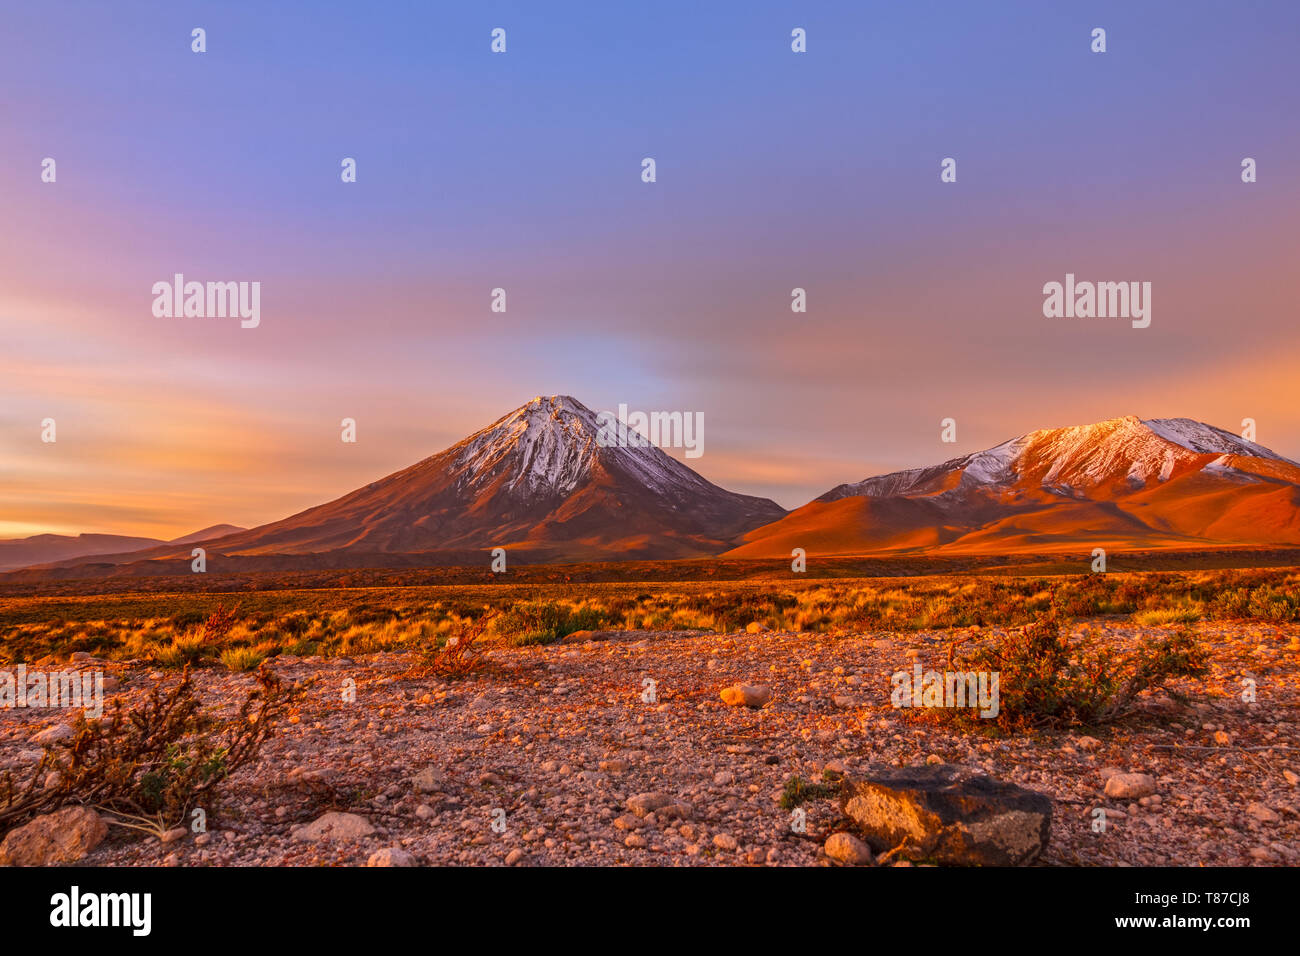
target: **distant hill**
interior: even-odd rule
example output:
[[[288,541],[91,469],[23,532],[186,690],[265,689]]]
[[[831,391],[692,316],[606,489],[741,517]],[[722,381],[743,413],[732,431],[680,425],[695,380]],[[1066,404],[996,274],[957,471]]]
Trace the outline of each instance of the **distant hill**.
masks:
[[[19,539],[0,540],[0,572],[88,557],[131,553],[160,546],[190,544],[245,530],[237,526],[226,524],[220,524],[168,541],[155,538],[102,534],[82,534],[75,536],[45,534]]]

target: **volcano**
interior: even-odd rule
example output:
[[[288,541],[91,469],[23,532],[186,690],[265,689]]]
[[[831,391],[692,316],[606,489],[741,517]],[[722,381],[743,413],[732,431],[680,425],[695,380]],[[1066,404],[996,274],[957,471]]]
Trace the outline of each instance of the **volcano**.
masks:
[[[744,543],[725,555],[739,558],[786,557],[798,546],[810,555],[900,552],[999,553],[1073,551],[1082,548],[1189,548],[1209,546],[1300,544],[1300,465],[1230,432],[1187,419],[1141,419],[1129,416],[1088,425],[1035,431],[989,449],[926,468],[897,472],[838,486],[773,523],[748,533]]]
[[[605,447],[597,414],[569,396],[538,397],[448,449],[339,498],[290,517],[209,543],[210,549],[223,555],[297,555],[327,552],[376,554],[425,553],[462,554],[500,547],[527,553],[530,559],[551,561],[684,558],[718,554],[745,533],[786,513],[772,501],[723,490],[650,443]]]

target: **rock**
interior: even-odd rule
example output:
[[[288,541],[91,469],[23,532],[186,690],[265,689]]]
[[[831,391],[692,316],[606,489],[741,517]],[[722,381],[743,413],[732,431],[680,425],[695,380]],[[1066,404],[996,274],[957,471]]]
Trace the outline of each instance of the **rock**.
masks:
[[[1300,783],[1300,776],[1289,770],[1283,770],[1282,773],[1283,778],[1292,786],[1295,786]]]
[[[560,644],[576,644],[601,641],[607,641],[622,633],[615,631],[579,630],[564,636],[561,640]]]
[[[650,813],[672,805],[675,801],[674,797],[664,793],[649,792],[635,795],[627,799],[624,807],[638,817],[643,817]]]
[[[737,684],[724,688],[721,692],[721,699],[727,704],[733,706],[761,707],[770,701],[772,694],[770,687],[763,685],[749,685]]]
[[[75,736],[75,732],[71,726],[61,724],[49,727],[35,734],[29,738],[29,742],[42,746],[50,745],[60,741],[69,740]]]
[[[83,651],[72,652],[70,660],[73,662],[88,662],[96,660],[91,653]]]
[[[726,833],[719,833],[714,836],[712,841],[715,847],[725,850],[735,850],[738,846],[738,842],[734,836]]]
[[[615,759],[611,760],[600,761],[597,768],[602,772],[616,774],[620,774],[625,772],[630,768],[630,764],[624,760]]]
[[[355,840],[373,835],[375,830],[365,818],[354,814],[338,812],[328,812],[314,821],[293,831],[292,838],[297,841],[310,842],[326,840]]]
[[[367,867],[414,867],[419,866],[414,856],[401,848],[392,847],[382,849],[370,855],[367,861]]]
[[[513,866],[520,862],[524,857],[524,851],[518,847],[510,851],[505,860],[506,866]]]
[[[1090,736],[1082,736],[1075,740],[1075,746],[1080,750],[1086,752],[1097,750],[1101,745],[1099,740]]]
[[[746,627],[746,633],[753,634],[768,632],[770,629],[767,625],[761,622],[751,622]]]
[[[1106,779],[1104,792],[1107,797],[1124,800],[1130,800],[1148,796],[1154,793],[1156,788],[1154,778],[1149,775],[1140,773],[1117,773]]]
[[[647,846],[647,842],[645,838],[636,833],[631,833],[624,839],[624,845],[630,848],[643,848]]]
[[[415,811],[415,815],[418,819],[425,820],[432,818],[435,814],[433,808],[426,804],[421,804],[416,807]]]
[[[1245,811],[1256,820],[1264,824],[1274,824],[1280,822],[1280,816],[1274,810],[1260,803],[1255,802],[1249,804]]]
[[[851,833],[841,831],[832,834],[825,842],[824,849],[827,856],[838,862],[850,865],[860,865],[869,864],[874,861],[874,855],[870,847]]]
[[[906,841],[912,855],[942,863],[958,865],[1024,865],[1037,858],[1049,841],[1052,804],[1048,796],[952,764],[883,771],[860,780],[846,779],[841,801],[844,813],[858,825],[875,852],[894,850]]]
[[[102,841],[108,830],[107,823],[94,811],[85,807],[67,807],[53,813],[39,816],[8,833],[0,846],[0,865],[37,866],[60,863],[71,863],[82,859]]]
[[[160,836],[162,844],[169,844],[185,838],[188,831],[183,827],[177,827],[168,830]]]
[[[445,774],[438,768],[431,766],[421,771],[412,778],[412,784],[418,791],[425,793],[440,792],[446,787],[447,779]]]
[[[734,772],[727,770],[717,772],[714,776],[713,781],[715,785],[726,785],[734,783],[735,779]]]

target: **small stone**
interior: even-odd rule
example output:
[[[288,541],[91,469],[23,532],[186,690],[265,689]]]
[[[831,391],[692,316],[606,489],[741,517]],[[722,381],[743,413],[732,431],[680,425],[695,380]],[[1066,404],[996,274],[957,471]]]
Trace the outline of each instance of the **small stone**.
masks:
[[[445,788],[447,781],[446,775],[440,769],[430,766],[421,771],[412,778],[412,784],[419,791],[423,793],[439,792]]]
[[[177,827],[168,830],[162,834],[160,838],[162,843],[169,844],[182,839],[186,836],[187,830],[183,827]]]
[[[57,742],[72,739],[75,734],[73,728],[64,724],[58,724],[45,729],[35,734],[29,738],[29,742],[42,746],[52,745]]]
[[[714,776],[713,781],[715,785],[725,785],[734,783],[735,777],[733,772],[725,770],[717,772]]]
[[[370,855],[367,861],[367,867],[414,867],[418,865],[414,856],[401,848],[392,847],[382,849]]]
[[[735,850],[738,846],[738,842],[734,836],[726,833],[719,833],[714,836],[712,841],[715,847],[725,850]]]
[[[722,701],[731,706],[743,706],[755,708],[762,707],[770,701],[772,694],[770,687],[763,685],[750,685],[736,684],[723,689],[720,694]]]
[[[746,633],[753,634],[768,632],[771,629],[765,624],[757,621],[749,623],[746,627]]]
[[[635,795],[627,799],[625,803],[625,808],[639,817],[643,817],[650,813],[673,804],[675,799],[666,793],[649,792]]]
[[[636,833],[632,833],[627,836],[624,841],[624,845],[630,848],[643,848],[647,846],[647,842],[645,838]]]
[[[316,820],[294,831],[292,835],[292,840],[306,842],[328,840],[356,840],[373,835],[375,831],[373,826],[363,817],[354,814],[330,811],[326,813]]]
[[[1140,773],[1117,773],[1106,779],[1104,791],[1106,796],[1115,799],[1136,799],[1150,795],[1155,792],[1155,779],[1149,775]]]
[[[1261,823],[1266,824],[1275,824],[1280,822],[1280,816],[1273,810],[1267,806],[1257,802],[1253,802],[1248,805],[1246,809],[1248,814]]]
[[[0,846],[0,865],[27,866],[41,866],[57,863],[71,863],[82,859],[102,841],[107,834],[107,824],[96,812],[85,807],[68,807],[51,814],[37,816],[26,824],[8,832]]]
[[[1081,736],[1074,742],[1077,749],[1087,752],[1097,750],[1101,745],[1099,740],[1090,736]]]
[[[827,856],[841,863],[851,865],[861,865],[873,863],[874,856],[869,846],[851,833],[841,831],[832,834],[825,842],[824,847]]]
[[[520,848],[515,848],[510,851],[505,860],[506,866],[514,866],[524,859],[524,851]]]

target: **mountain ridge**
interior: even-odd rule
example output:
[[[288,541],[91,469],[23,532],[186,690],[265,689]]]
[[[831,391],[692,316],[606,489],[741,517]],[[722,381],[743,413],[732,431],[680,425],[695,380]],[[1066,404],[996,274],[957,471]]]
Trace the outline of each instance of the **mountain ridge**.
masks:
[[[1049,550],[1087,546],[1195,546],[1199,544],[1275,544],[1300,542],[1300,464],[1234,434],[1190,419],[1142,419],[1126,416],[1086,425],[1033,431],[995,446],[931,466],[885,474],[837,486],[774,523],[747,534],[745,543],[726,553],[726,557],[775,557],[796,546],[824,554],[927,549],[970,552]]]
[[[1088,549],[1300,544],[1300,465],[1254,442],[1191,419],[1142,419],[1130,415],[1081,426],[1036,430],[985,449],[926,466],[841,484],[789,513],[770,500],[723,490],[649,442],[611,442],[602,437],[602,417],[570,396],[556,395],[531,400],[450,447],[329,501],[273,522],[203,540],[211,557],[251,562],[264,569],[346,565],[350,555],[370,563],[422,556],[430,565],[487,562],[486,552],[498,546],[531,563],[699,558],[787,558],[796,546],[811,556],[909,552],[992,554]],[[93,555],[100,570],[165,561],[187,568],[191,536],[139,550]],[[76,556],[48,563],[64,569],[88,562]],[[232,527],[215,525],[199,535]]]

